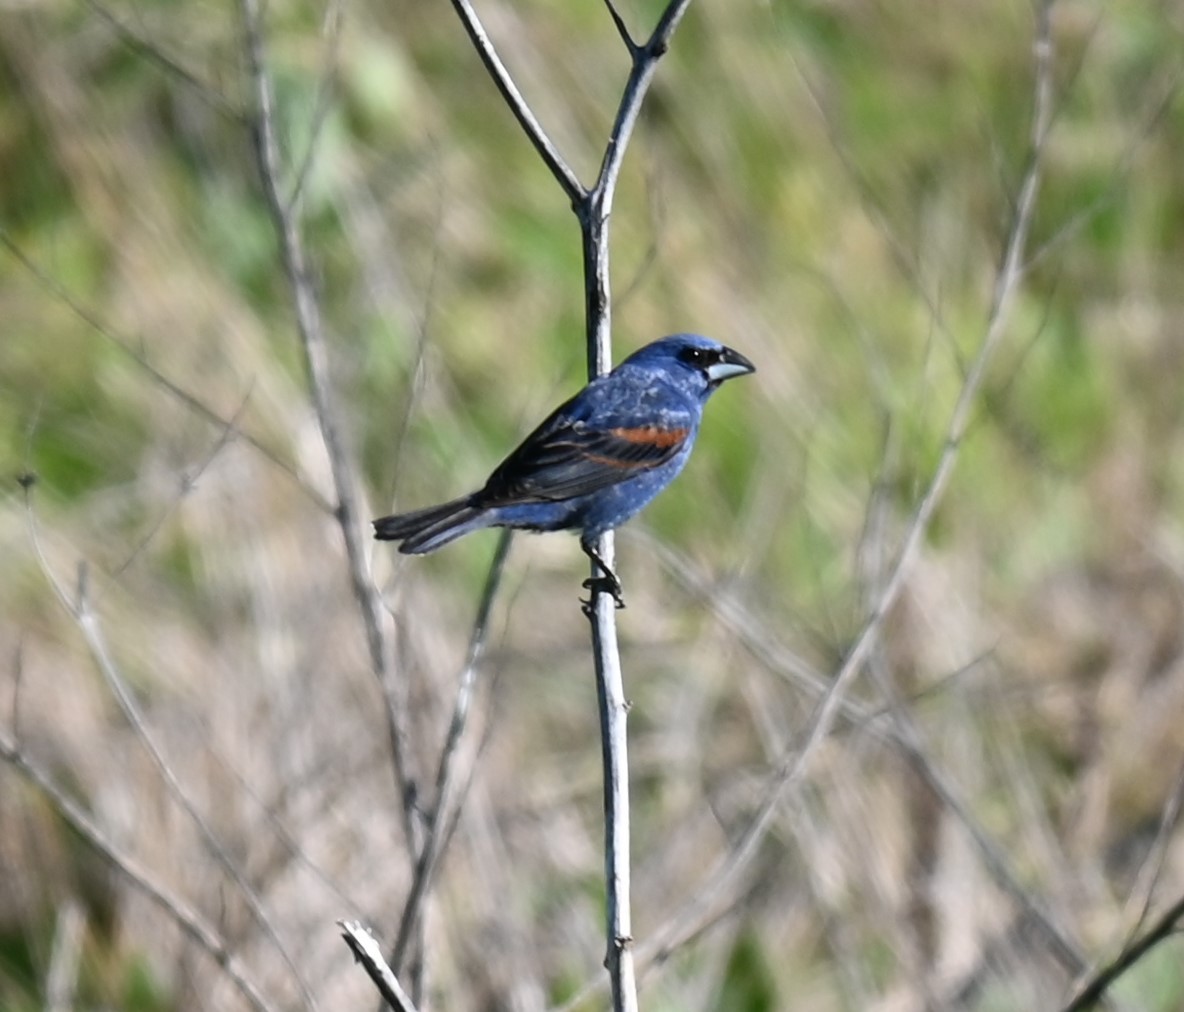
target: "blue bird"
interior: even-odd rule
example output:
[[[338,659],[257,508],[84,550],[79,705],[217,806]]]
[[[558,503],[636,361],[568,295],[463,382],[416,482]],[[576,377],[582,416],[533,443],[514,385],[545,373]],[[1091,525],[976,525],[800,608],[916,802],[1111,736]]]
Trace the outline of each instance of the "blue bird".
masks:
[[[619,607],[623,607],[620,582],[594,548],[598,537],[634,516],[680,473],[690,456],[707,399],[725,380],[755,371],[754,365],[741,354],[710,339],[689,333],[662,338],[636,351],[607,375],[595,379],[546,418],[494,471],[481,490],[436,506],[374,520],[375,538],[400,542],[400,553],[425,555],[474,530],[500,526],[531,531],[580,530],[582,549],[604,574],[603,579],[586,581],[584,587],[611,593]]]

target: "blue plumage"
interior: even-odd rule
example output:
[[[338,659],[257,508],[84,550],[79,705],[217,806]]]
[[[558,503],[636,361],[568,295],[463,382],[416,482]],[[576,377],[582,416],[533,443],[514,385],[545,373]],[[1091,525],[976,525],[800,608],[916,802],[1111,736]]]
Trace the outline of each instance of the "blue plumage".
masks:
[[[531,531],[580,530],[582,548],[604,570],[606,587],[620,603],[620,583],[595,552],[595,539],[634,516],[679,474],[690,456],[708,397],[724,380],[756,370],[743,355],[700,335],[680,334],[658,340],[638,350],[607,375],[594,380],[545,419],[493,473],[482,489],[445,504],[374,520],[376,538],[401,542],[400,552],[414,554],[428,553],[474,530],[499,526]]]

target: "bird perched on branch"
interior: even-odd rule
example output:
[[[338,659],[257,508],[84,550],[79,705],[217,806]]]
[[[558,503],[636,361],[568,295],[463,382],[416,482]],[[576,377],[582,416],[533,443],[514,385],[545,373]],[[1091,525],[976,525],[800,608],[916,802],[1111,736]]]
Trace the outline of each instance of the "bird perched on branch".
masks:
[[[531,531],[580,530],[582,548],[604,574],[600,579],[586,581],[584,587],[611,593],[619,607],[623,607],[620,582],[595,549],[598,538],[635,515],[678,475],[689,458],[708,398],[725,380],[756,371],[752,363],[741,354],[710,339],[694,334],[679,334],[658,340],[636,351],[607,375],[595,379],[552,413],[494,471],[481,490],[443,504],[374,520],[376,539],[401,542],[400,553],[427,554],[472,531],[492,527],[506,527]]]

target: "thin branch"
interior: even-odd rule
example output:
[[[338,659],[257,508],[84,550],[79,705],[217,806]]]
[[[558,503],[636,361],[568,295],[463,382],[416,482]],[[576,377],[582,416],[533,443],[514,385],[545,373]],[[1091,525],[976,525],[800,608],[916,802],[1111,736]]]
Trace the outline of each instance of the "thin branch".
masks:
[[[595,662],[598,707],[600,718],[604,783],[607,952],[605,960],[611,987],[614,1012],[636,1012],[637,1002],[631,919],[630,819],[629,778],[627,751],[627,719],[629,704],[625,696],[616,633],[615,602],[611,594],[594,591],[589,613]],[[612,534],[601,538],[599,550],[609,567],[614,564]]]
[[[1023,883],[1003,850],[974,816],[950,779],[929,757],[919,728],[885,673],[878,670],[881,665],[872,663],[871,667],[877,686],[883,695],[892,724],[892,740],[919,778],[949,812],[968,835],[991,879],[1018,907],[1027,922],[1042,939],[1054,959],[1069,973],[1079,976],[1087,966],[1084,952]]]
[[[128,569],[153,541],[187,495],[193,490],[204,473],[209,469],[225,447],[231,442],[241,416],[250,400],[251,390],[249,389],[213,446],[191,472],[183,472],[176,494],[172,496],[151,526],[123,561],[112,570],[112,575],[117,578]]]
[[[981,824],[951,778],[932,762],[914,731],[916,724],[899,724],[894,707],[874,708],[856,700],[845,699],[841,708],[845,726],[895,749],[919,776],[970,839],[992,881],[1022,911],[1023,921],[1042,937],[1060,964],[1073,974],[1080,974],[1085,965],[1085,958],[1065,932],[1028,891],[1011,864],[1007,854]],[[828,687],[824,677],[782,644],[753,617],[753,610],[730,593],[719,593],[685,560],[656,539],[646,536],[644,540],[667,570],[706,604],[715,616],[767,670],[779,674],[815,698],[824,694]],[[684,944],[715,925],[724,911],[744,898],[742,888],[715,906],[679,944]],[[603,981],[595,977],[555,1011],[568,1012],[584,1006],[592,996],[603,989]],[[638,959],[644,972],[673,951],[656,952],[645,946]],[[908,715],[908,706],[931,692],[931,688],[898,702],[899,713]],[[943,682],[953,680],[980,663],[982,657],[946,676]],[[773,779],[765,790],[775,792],[780,785]]]
[[[1070,1002],[1061,1008],[1061,1012],[1082,1012],[1098,1003],[1111,985],[1154,947],[1179,931],[1184,918],[1184,895],[1166,910],[1146,932],[1126,948],[1082,987]]]
[[[970,837],[992,880],[1010,897],[1043,940],[1058,963],[1075,976],[1083,972],[1086,965],[1085,954],[1068,933],[1059,926],[1030,889],[1026,888],[1003,851],[976,820],[948,777],[929,755],[922,730],[893,679],[884,655],[882,641],[878,639],[871,649],[866,667],[890,722],[892,742],[902,753],[915,774],[954,817]],[[886,558],[884,533],[886,504],[883,492],[893,456],[893,441],[890,425],[886,429],[881,471],[874,482],[859,546],[868,597],[873,599],[881,594]]]
[[[1141,928],[1149,914],[1156,887],[1159,883],[1168,857],[1170,845],[1184,805],[1184,767],[1177,774],[1175,786],[1161,814],[1160,823],[1150,850],[1140,869],[1125,906],[1128,911],[1134,906],[1138,906],[1139,912],[1128,937],[1128,944]]]
[[[372,668],[383,689],[394,770],[401,797],[403,826],[413,861],[421,848],[421,831],[416,810],[416,777],[412,771],[404,687],[398,684],[380,596],[368,569],[354,465],[346,449],[332,389],[325,335],[296,212],[284,199],[280,190],[281,163],[272,81],[266,69],[259,0],[240,0],[244,26],[244,43],[255,100],[251,128],[260,178],[290,287],[313,405],[331,468],[337,503],[334,512],[344,540],[351,586],[363,620]]]
[[[246,975],[238,959],[215,929],[181,899],[171,893],[110,840],[78,803],[65,792],[41,766],[28,757],[14,740],[0,733],[0,758],[43,794],[56,812],[75,832],[110,863],[112,867],[162,911],[220,967],[249,1004],[259,1012],[277,1012]]]
[[[295,213],[295,209],[299,207],[311,169],[315,162],[321,136],[332,105],[332,82],[336,74],[340,53],[343,18],[340,0],[331,0],[326,16],[328,23],[326,33],[329,37],[325,69],[318,83],[306,147],[297,169],[291,195],[288,201],[289,213]]]
[[[395,1012],[416,1012],[416,1006],[401,986],[396,975],[383,959],[380,945],[367,928],[357,921],[338,921],[342,931],[342,936],[357,962],[361,963],[384,999]]]
[[[606,216],[611,213],[614,194],[623,158],[660,59],[665,55],[671,38],[689,7],[690,0],[673,0],[667,6],[650,36],[643,46],[634,48],[632,66],[610,134],[596,185],[587,202],[588,209],[601,212]]]
[[[472,632],[465,664],[460,676],[452,716],[440,756],[435,785],[435,804],[415,870],[413,881],[402,915],[390,962],[397,971],[402,967],[412,935],[412,929],[419,919],[429,886],[449,836],[447,832],[454,810],[455,762],[466,727],[479,663],[484,653],[492,607],[500,585],[513,533],[508,529],[501,532],[488,574]]]
[[[453,6],[479,56],[502,97],[539,155],[574,206],[587,197],[585,189],[544,130],[515,84],[469,0],[452,0]]]
[[[86,0],[88,7],[107,24],[125,47],[161,68],[164,72],[180,81],[191,89],[208,105],[226,118],[240,123],[244,121],[243,113],[229,100],[214,88],[161,49],[157,44],[120,19],[98,0]]]
[[[1029,255],[1025,269],[1030,271],[1040,264],[1054,251],[1062,247],[1092,223],[1098,216],[1112,207],[1124,191],[1137,159],[1157,128],[1172,109],[1184,80],[1184,64],[1173,69],[1154,101],[1150,102],[1141,120],[1131,132],[1132,139],[1123,145],[1121,155],[1116,158],[1107,183],[1094,198],[1074,213],[1039,246]]]
[[[612,0],[604,0],[606,6],[621,39],[629,52],[631,59],[636,60],[639,51],[639,47],[632,37],[624,21]]]
[[[689,6],[690,0],[671,0],[646,43],[634,51],[632,65],[606,146],[596,184],[584,200],[575,205],[582,232],[585,280],[586,321],[588,348],[588,371],[591,378],[607,373],[611,367],[611,312],[609,262],[609,221],[624,155],[661,57],[665,54],[671,37]],[[597,548],[603,558],[610,563],[611,543],[603,539]]]

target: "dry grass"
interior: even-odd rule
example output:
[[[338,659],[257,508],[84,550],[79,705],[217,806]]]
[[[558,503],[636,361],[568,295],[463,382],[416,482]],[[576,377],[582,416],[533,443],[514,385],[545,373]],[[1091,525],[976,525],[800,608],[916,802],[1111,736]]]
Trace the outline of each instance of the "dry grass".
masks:
[[[614,225],[618,347],[688,327],[726,339],[758,362],[758,377],[720,393],[689,472],[618,543],[629,608],[620,616],[633,760],[634,923],[645,1009],[1058,1009],[1069,999],[1074,972],[1114,956],[1140,922],[1184,893],[1184,857],[1175,823],[1184,778],[1179,284],[1182,269],[1179,15],[1155,4],[1056,8],[1055,117],[1027,269],[944,497],[834,728],[701,930],[655,966],[644,957],[747,830],[876,599],[944,445],[950,414],[982,335],[1028,132],[1031,24],[1029,5],[836,5],[699,3],[677,36],[627,168]],[[0,506],[0,733],[76,800],[115,850],[207,922],[272,1009],[302,1006],[301,977],[321,1009],[369,1007],[374,992],[341,945],[336,920],[357,917],[390,941],[411,879],[384,713],[332,513],[333,485],[243,127],[198,89],[129,47],[94,13],[51,2],[1,16],[0,226],[28,262],[0,252],[0,467],[41,475],[28,497],[12,482]],[[345,11],[339,35],[322,10],[295,6],[268,12],[284,137],[293,160],[317,150],[305,187],[307,228],[350,451],[360,459],[372,515],[463,491],[582,374],[577,234],[566,208],[488,86],[445,4],[357,5]],[[430,1007],[544,1009],[604,982],[600,759],[587,629],[576,599],[584,561],[569,538],[518,538],[493,615],[461,768],[464,802],[427,911],[425,977]],[[248,1003],[206,952],[83,840],[11,761],[0,772],[0,1006],[46,1006],[56,930],[76,902],[85,914],[77,1007],[236,1009]],[[377,547],[370,561],[389,608],[416,769],[426,784],[443,739],[493,539],[474,538],[430,559],[405,560]],[[488,4],[488,20],[513,72],[571,163],[587,179],[626,65],[603,11]],[[249,97],[237,20],[222,9],[126,7],[111,12],[238,110]],[[1129,975],[1119,1008],[1169,1010],[1184,1002],[1178,941],[1167,941]],[[50,579],[77,605],[80,563],[92,616],[114,666],[105,673]],[[141,728],[119,707],[112,674],[128,687]],[[310,134],[321,89],[331,96],[321,132]]]

